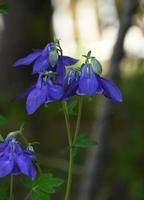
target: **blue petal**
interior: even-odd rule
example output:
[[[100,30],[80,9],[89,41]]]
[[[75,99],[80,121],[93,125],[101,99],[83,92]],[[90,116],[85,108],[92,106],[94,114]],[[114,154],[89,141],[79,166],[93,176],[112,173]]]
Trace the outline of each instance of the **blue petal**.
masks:
[[[48,57],[50,51],[56,48],[56,47],[55,43],[51,42],[52,43],[48,43],[45,47],[42,52],[42,56],[47,56]]]
[[[21,155],[16,157],[16,161],[17,165],[22,173],[27,176],[31,178],[31,179],[35,179],[37,173],[36,169],[34,165],[29,157],[24,155],[24,154]]]
[[[72,68],[73,69],[69,69],[71,70],[66,74],[64,83],[65,85],[69,85],[74,81],[75,81],[79,80],[80,76],[79,78],[79,74],[77,70]]]
[[[108,80],[101,77],[99,77],[100,81],[101,81],[101,85],[104,91],[103,94],[107,97],[113,100],[114,101],[118,102],[122,102],[122,95],[120,89],[112,82]]]
[[[45,103],[47,96],[47,89],[44,85],[41,89],[37,88],[33,89],[30,93],[27,98],[26,107],[28,114],[32,114],[44,103]]]
[[[31,158],[37,157],[35,156],[38,154],[35,154],[37,153],[31,150],[26,149],[25,151],[24,149],[24,153]]]
[[[6,141],[5,141],[1,143],[0,144],[0,152],[3,151],[4,151],[4,150],[7,146],[9,142],[8,140]]]
[[[65,66],[68,66],[76,64],[79,60],[71,57],[66,56],[62,56],[63,62]]]
[[[24,58],[19,59],[13,66],[16,67],[23,65],[29,65],[30,64],[35,60],[41,55],[42,51],[40,50],[41,51],[37,51],[35,52],[30,54]]]
[[[0,177],[2,177],[6,176],[11,173],[13,169],[14,163],[13,159],[8,159],[8,157],[6,156],[2,156],[4,157],[0,158]]]
[[[62,57],[59,57],[58,62],[56,66],[57,78],[56,82],[59,84],[63,84],[65,75],[66,74],[66,70],[63,62]]]
[[[36,83],[35,82],[32,86],[25,91],[21,93],[15,97],[14,98],[13,100],[16,101],[14,100],[19,100],[29,95],[29,94],[35,87]]]
[[[62,86],[55,84],[50,83],[52,84],[48,87],[50,97],[55,100],[60,100],[62,97],[64,93],[64,90]]]
[[[14,168],[13,166],[12,174],[15,175],[15,176],[20,174],[21,172],[19,168],[15,162],[14,164]]]
[[[33,74],[37,73],[42,72],[50,67],[48,61],[48,56],[46,57],[42,56],[38,58],[34,64],[33,69]]]
[[[99,83],[99,82],[96,75],[94,73],[91,66],[90,67],[89,69],[88,66],[89,65],[85,65],[84,67],[83,65],[82,72],[79,83],[79,87],[77,91],[77,95],[86,95],[91,96],[95,94],[96,93],[101,93],[101,89]]]
[[[74,81],[67,87],[65,91],[63,99],[64,97],[64,99],[67,98],[68,98],[76,94],[76,91],[78,87],[79,81],[80,80],[76,80]]]

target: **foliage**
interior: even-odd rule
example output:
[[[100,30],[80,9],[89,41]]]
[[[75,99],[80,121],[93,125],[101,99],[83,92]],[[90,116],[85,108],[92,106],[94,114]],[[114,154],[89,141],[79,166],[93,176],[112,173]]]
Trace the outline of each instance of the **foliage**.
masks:
[[[33,181],[25,177],[22,177],[22,181],[24,185],[28,187],[29,190],[30,188],[30,194],[29,192],[30,198],[32,200],[40,200],[38,199],[44,200],[48,199],[47,200],[51,199],[51,194],[55,193],[57,187],[61,186],[64,182],[62,179],[54,177],[53,176],[52,174],[41,174],[37,179]]]
[[[74,145],[73,144],[74,147],[83,148],[87,148],[95,146],[97,144],[96,141],[84,135],[79,135]]]
[[[73,116],[77,116],[76,108],[78,104],[78,101],[75,99],[68,101],[68,109],[69,115]],[[64,111],[63,108],[60,108],[59,111],[62,112]]]

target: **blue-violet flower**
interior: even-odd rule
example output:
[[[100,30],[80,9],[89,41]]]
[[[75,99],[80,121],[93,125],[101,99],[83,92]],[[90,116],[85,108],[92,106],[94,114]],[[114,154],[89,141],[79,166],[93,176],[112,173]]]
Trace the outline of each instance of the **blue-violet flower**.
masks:
[[[8,137],[4,142],[0,143],[0,177],[2,177],[6,176],[10,174],[14,175],[18,175],[21,173],[31,178],[31,179],[35,179],[37,172],[32,159],[35,157],[35,152],[31,150],[25,148],[13,137]]]
[[[119,89],[113,82],[101,77],[99,74],[95,73],[93,69],[92,64],[86,64],[84,65],[83,65],[81,74],[77,91],[76,92],[77,95],[86,95],[91,96],[95,94],[102,94],[108,98],[116,102],[121,102],[122,100],[122,95],[120,90]]]

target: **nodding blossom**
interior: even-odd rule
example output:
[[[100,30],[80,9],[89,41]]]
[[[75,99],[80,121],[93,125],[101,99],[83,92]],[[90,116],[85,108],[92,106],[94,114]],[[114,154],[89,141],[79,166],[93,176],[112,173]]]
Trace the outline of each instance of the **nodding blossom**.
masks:
[[[121,102],[122,100],[122,95],[119,89],[113,82],[106,79],[102,77],[96,73],[95,73],[93,69],[92,64],[86,64],[82,67],[82,71],[81,74],[77,91],[76,90],[77,95],[86,95],[91,96],[97,94],[102,94],[108,98],[116,102]]]
[[[78,62],[78,60],[67,56],[63,56],[60,48],[56,43],[52,43],[52,41],[50,44],[49,42],[43,50],[35,50],[30,54],[25,57],[18,60],[13,66],[16,67],[25,66],[29,65],[33,63],[33,74],[38,73],[44,72],[45,70],[56,71],[61,74],[65,72],[65,67],[63,66],[68,66],[73,65]]]
[[[25,148],[17,141],[15,137],[9,137],[11,138],[7,138],[4,142],[0,143],[0,177],[4,177],[10,174],[13,175],[18,175],[22,173],[23,174],[26,176],[27,176],[32,179],[32,180],[36,178],[37,172],[36,168],[33,162],[33,158],[36,156],[35,152],[27,148]]]
[[[63,53],[59,43],[48,43],[44,49],[36,51],[26,57],[19,60],[13,66],[18,67],[24,65],[28,65],[33,63],[33,73],[38,73],[38,80],[27,90],[16,97],[17,100],[23,97],[27,97],[26,104],[26,109],[28,114],[33,114],[39,107],[43,105],[51,102],[64,100],[68,100],[75,95],[79,96],[83,95],[92,96],[96,94],[102,94],[106,97],[116,102],[122,102],[122,95],[119,89],[113,82],[106,79],[101,76],[102,71],[102,67],[98,60],[94,57],[90,56],[91,52],[88,52],[88,55],[83,57],[86,57],[86,63],[82,64],[81,68],[77,68],[72,66],[78,62],[78,60],[67,56],[63,56]]]

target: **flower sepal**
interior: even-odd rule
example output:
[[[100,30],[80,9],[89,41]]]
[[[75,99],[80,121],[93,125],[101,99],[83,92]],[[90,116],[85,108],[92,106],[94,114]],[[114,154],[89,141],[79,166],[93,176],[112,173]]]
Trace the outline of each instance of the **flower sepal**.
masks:
[[[57,64],[59,56],[57,51],[58,50],[54,49],[50,51],[49,56],[48,58],[51,66],[53,67]]]
[[[94,57],[91,57],[91,60],[92,68],[95,74],[96,73],[97,75],[101,75],[102,71],[102,66],[100,62]]]

